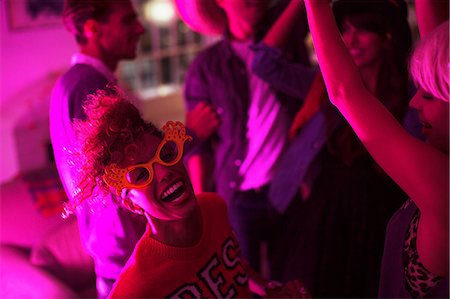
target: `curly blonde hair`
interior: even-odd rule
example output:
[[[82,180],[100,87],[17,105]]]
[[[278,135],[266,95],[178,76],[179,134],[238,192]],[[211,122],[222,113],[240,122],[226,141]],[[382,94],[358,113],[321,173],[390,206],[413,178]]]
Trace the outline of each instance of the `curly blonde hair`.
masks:
[[[81,148],[76,160],[79,165],[77,180],[77,193],[71,207],[66,207],[67,213],[72,211],[83,201],[93,196],[94,191],[101,195],[109,194],[111,191],[103,180],[103,176],[105,172],[105,167],[113,163],[121,165],[125,157],[124,150],[127,145],[136,144],[140,139],[144,133],[149,133],[161,138],[163,138],[163,133],[151,123],[144,120],[139,111],[127,98],[123,92],[116,86],[109,86],[104,90],[98,90],[95,94],[89,95],[83,107],[86,114],[86,120],[77,120],[74,125],[77,137],[81,144]]]

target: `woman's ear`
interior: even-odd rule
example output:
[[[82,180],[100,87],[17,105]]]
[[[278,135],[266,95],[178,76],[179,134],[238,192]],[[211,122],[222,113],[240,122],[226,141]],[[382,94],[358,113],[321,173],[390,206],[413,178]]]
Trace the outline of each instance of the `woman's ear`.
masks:
[[[143,209],[138,205],[133,202],[133,201],[127,196],[122,199],[122,201],[123,205],[129,210],[134,213],[142,215],[146,214],[145,213],[144,209]]]

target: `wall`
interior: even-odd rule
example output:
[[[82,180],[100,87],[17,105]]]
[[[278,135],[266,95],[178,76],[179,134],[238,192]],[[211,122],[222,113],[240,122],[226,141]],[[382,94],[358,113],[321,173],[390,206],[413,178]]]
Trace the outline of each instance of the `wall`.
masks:
[[[4,182],[23,172],[41,167],[47,163],[49,138],[48,125],[48,113],[50,94],[56,80],[69,66],[71,54],[78,50],[71,34],[66,31],[62,25],[56,25],[17,30],[11,30],[8,25],[7,1],[24,1],[22,0],[0,0],[0,16],[1,36],[0,61],[1,65],[0,80],[0,183]],[[163,125],[166,120],[184,120],[184,109],[181,96],[181,90],[168,96],[142,101],[141,106],[145,118],[154,122],[159,125]]]
[[[21,1],[19,0],[0,0],[0,9],[0,94],[0,182],[4,182],[18,174],[20,170],[32,169],[44,165],[47,154],[46,142],[48,138],[48,108],[50,91],[56,79],[69,65],[71,55],[77,48],[72,36],[60,25],[11,30],[8,25],[7,1]],[[21,158],[19,162],[19,151]]]
[[[141,101],[140,105],[143,115],[144,119],[153,123],[159,127],[162,127],[168,120],[185,122],[185,109],[181,89],[180,89],[168,95]]]

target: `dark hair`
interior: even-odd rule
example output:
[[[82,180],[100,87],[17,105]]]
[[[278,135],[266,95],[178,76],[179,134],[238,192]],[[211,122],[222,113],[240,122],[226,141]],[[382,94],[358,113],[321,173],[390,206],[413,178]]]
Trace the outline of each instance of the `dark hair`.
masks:
[[[406,1],[402,0],[338,0],[333,3],[333,9],[339,29],[342,29],[345,20],[348,20],[353,26],[373,32],[383,37],[388,40],[388,46],[386,47],[379,74],[377,80],[376,95],[389,109],[397,119],[401,120],[405,112],[409,98],[407,94],[408,86],[408,59],[412,44],[412,40],[411,31],[407,19],[408,14]]]
[[[87,41],[83,27],[87,20],[92,19],[102,22],[106,22],[112,10],[112,6],[115,1],[124,1],[122,0],[65,0],[62,16],[63,23],[67,30],[73,34],[78,44],[85,44]]]
[[[138,143],[144,133],[149,133],[163,139],[163,133],[151,123],[144,120],[141,115],[138,109],[129,101],[121,90],[114,86],[108,86],[106,90],[99,90],[94,94],[89,96],[83,107],[86,114],[86,120],[76,120],[74,125],[77,137],[81,142],[81,148],[79,153],[77,153],[76,161],[79,166],[76,181],[77,189],[77,194],[71,208],[73,211],[79,203],[93,195],[95,189],[100,195],[110,193],[110,189],[103,180],[103,176],[105,172],[105,167],[113,163],[121,165],[125,158],[125,146]]]
[[[378,99],[382,102],[400,122],[407,111],[409,100],[409,88],[408,59],[412,44],[412,40],[411,31],[407,19],[408,14],[407,5],[404,0],[337,0],[333,2],[333,11],[338,26],[341,32],[346,19],[355,27],[375,33],[383,37],[387,42],[384,51],[379,72],[377,78],[375,94]],[[362,151],[355,149],[359,146],[351,146],[347,145],[339,148],[344,151],[347,151],[346,156],[353,156],[347,152],[353,147],[355,155]],[[356,138],[353,133],[348,132],[341,138]],[[337,143],[346,144],[342,139]]]

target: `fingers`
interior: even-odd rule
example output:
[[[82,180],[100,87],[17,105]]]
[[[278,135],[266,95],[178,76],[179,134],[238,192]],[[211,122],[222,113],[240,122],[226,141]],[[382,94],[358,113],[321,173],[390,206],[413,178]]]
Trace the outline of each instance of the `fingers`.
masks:
[[[194,116],[200,119],[198,121],[203,123],[204,125],[212,127],[214,129],[216,129],[220,122],[220,119],[214,108],[210,105],[204,104],[206,103],[200,103],[202,104],[198,109],[198,114]]]
[[[219,118],[215,110],[212,106],[207,104],[203,102],[201,102],[191,111],[187,113],[190,113],[192,117],[198,118],[198,121],[202,120],[200,119],[205,119],[210,121],[214,121],[218,122]]]
[[[199,139],[205,139],[212,135],[217,129],[220,124],[220,119],[215,110],[212,106],[207,104],[203,102],[199,102],[193,110],[187,112],[186,117],[186,126],[192,130],[196,135]]]

